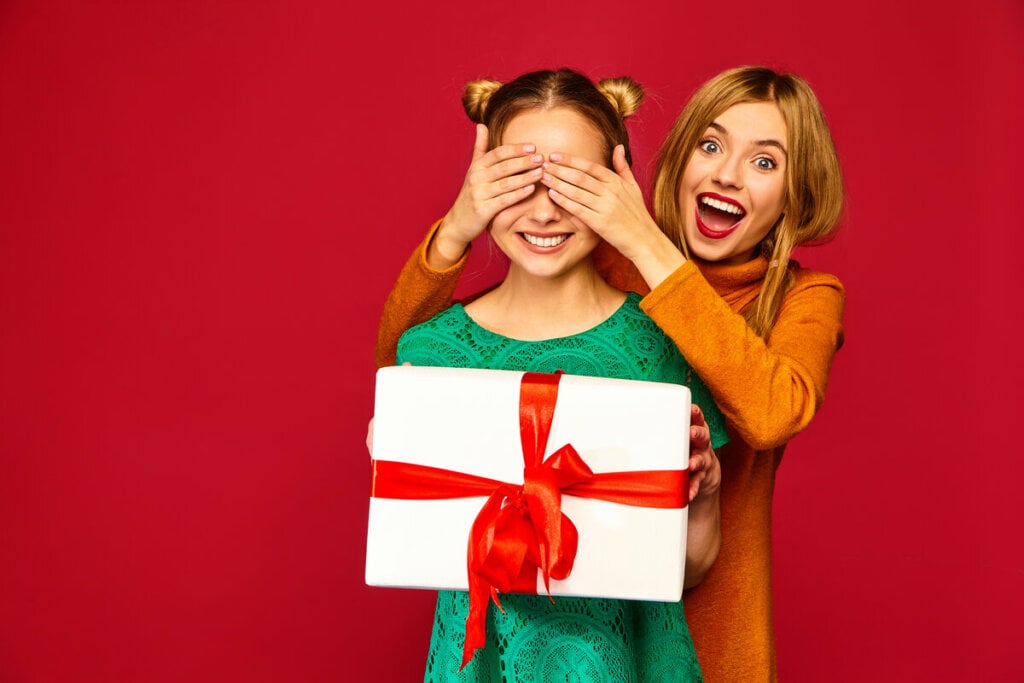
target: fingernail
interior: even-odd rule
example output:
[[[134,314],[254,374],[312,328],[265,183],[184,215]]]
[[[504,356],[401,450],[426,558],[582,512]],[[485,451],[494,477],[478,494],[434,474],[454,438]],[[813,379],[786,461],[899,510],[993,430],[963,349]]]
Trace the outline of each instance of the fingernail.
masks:
[[[538,163],[542,161],[543,161],[543,156],[538,154],[537,155],[533,155],[529,160],[533,163]]]
[[[549,159],[554,162],[558,162],[562,160],[562,154],[558,153],[553,153],[549,155]]]
[[[525,146],[524,144],[524,152],[530,154],[528,153],[533,153],[536,149],[534,145],[530,144],[526,144]]]

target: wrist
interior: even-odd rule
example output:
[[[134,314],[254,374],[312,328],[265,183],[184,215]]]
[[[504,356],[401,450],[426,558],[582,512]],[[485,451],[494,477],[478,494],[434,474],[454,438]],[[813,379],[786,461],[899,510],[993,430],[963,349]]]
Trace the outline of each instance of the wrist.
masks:
[[[652,237],[640,245],[635,256],[631,258],[634,263],[651,290],[653,290],[686,262],[686,258],[664,233],[659,230]]]
[[[450,224],[450,219],[446,215],[427,248],[426,256],[428,265],[435,270],[446,270],[456,264],[463,257],[470,243],[453,237],[450,230],[446,230],[446,224]]]

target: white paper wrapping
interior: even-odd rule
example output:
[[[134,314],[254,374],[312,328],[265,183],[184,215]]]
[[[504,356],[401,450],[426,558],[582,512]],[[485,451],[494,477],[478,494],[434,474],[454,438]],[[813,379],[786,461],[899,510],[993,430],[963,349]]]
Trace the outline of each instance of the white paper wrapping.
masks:
[[[379,369],[376,382],[373,458],[432,466],[522,484],[524,464],[519,431],[519,400],[522,372],[401,366]],[[661,383],[562,375],[546,455],[570,442],[594,473],[644,470],[687,469],[690,392],[685,386]],[[572,574],[563,581],[551,580],[551,594],[665,601],[678,601],[682,595],[687,510],[648,508],[562,495],[562,509],[579,531],[579,545]],[[471,525],[486,497],[439,500],[399,500],[370,497],[365,581],[372,586],[467,590],[467,548]],[[538,571],[537,593],[546,593]]]

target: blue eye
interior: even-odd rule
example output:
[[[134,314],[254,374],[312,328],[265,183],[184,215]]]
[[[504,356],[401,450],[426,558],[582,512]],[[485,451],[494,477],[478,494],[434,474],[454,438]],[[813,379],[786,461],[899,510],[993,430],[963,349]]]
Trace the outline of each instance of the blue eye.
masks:
[[[766,171],[775,169],[777,166],[776,162],[772,159],[767,157],[759,157],[754,162],[758,169]]]
[[[705,140],[698,143],[698,147],[708,154],[715,154],[720,152],[720,147],[716,141],[710,140]]]

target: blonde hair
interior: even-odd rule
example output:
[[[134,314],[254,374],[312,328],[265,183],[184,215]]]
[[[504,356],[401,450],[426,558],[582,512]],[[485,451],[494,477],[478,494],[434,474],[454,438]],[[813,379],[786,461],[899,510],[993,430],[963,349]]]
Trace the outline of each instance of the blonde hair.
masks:
[[[834,236],[843,213],[845,192],[837,153],[821,107],[812,89],[802,78],[792,74],[780,74],[768,68],[746,66],[725,71],[702,85],[684,108],[660,150],[655,175],[653,198],[656,220],[666,234],[686,256],[690,257],[683,232],[683,223],[679,205],[679,188],[686,166],[709,125],[721,114],[735,104],[750,102],[771,102],[776,104],[787,126],[786,198],[782,216],[760,244],[760,253],[769,260],[770,266],[757,297],[744,313],[747,322],[758,335],[766,339],[775,323],[784,297],[794,280],[788,266],[793,249],[797,246],[822,243]]]
[[[612,151],[617,144],[624,144],[627,162],[631,163],[629,140],[624,120],[636,112],[643,100],[644,95],[642,87],[630,77],[609,78],[595,83],[585,76],[572,70],[563,68],[555,71],[549,70],[527,73],[505,84],[489,79],[481,79],[467,83],[462,100],[465,111],[472,121],[486,125],[490,134],[490,145],[492,149],[500,144],[505,128],[514,117],[526,110],[566,107],[580,114],[594,126],[606,143],[606,164],[610,166]]]

